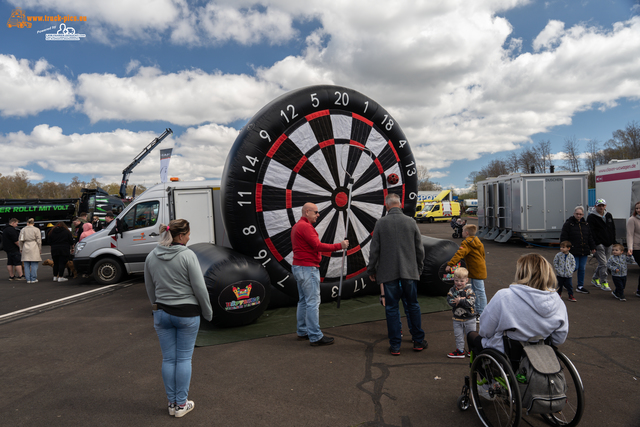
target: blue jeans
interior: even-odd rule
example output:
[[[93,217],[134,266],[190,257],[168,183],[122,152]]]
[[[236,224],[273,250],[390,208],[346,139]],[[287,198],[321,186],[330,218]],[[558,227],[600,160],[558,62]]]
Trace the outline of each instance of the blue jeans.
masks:
[[[318,267],[299,266],[293,265],[292,272],[297,283],[297,287],[299,295],[299,299],[297,307],[297,336],[308,336],[310,341],[314,342],[323,338],[323,334],[320,329],[319,322],[320,286],[320,275]]]
[[[39,262],[37,261],[24,261],[24,273],[26,281],[35,281],[37,278],[37,272],[39,264]]]
[[[475,304],[475,309],[477,316],[481,315],[483,311],[487,304],[487,299],[485,291],[484,280],[478,279],[471,279],[470,277],[469,281],[471,284],[476,297]]]
[[[408,325],[412,336],[412,341],[421,343],[424,340],[425,334],[421,327],[421,313],[419,304],[417,300],[417,295],[416,280],[400,279],[384,283],[385,301],[385,308],[387,323],[388,335],[391,348],[395,350],[399,349],[401,344],[401,325],[399,307],[400,300],[406,303],[405,307]]]
[[[188,394],[192,368],[191,360],[200,323],[200,316],[192,317],[179,317],[171,315],[161,310],[153,310],[154,325],[159,339],[163,357],[162,368],[162,375],[168,401],[180,405],[186,403]]]
[[[573,270],[578,272],[577,277],[577,286],[578,288],[582,288],[584,284],[585,271],[588,258],[588,256],[574,256],[576,263],[576,270]]]

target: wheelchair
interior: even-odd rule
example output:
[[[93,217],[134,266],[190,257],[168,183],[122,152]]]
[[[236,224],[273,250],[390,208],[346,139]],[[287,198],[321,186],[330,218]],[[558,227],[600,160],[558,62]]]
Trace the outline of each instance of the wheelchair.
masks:
[[[505,334],[505,351],[509,356],[494,349],[484,349],[476,355],[471,354],[471,361],[470,374],[465,377],[465,383],[457,403],[460,410],[464,411],[473,405],[479,418],[485,427],[517,427],[521,419],[523,410],[520,392],[515,372],[518,368],[523,346],[517,341],[509,339]],[[584,410],[584,391],[583,384],[578,372],[572,362],[554,346],[552,346],[564,373],[567,386],[567,400],[562,410],[556,413],[540,414],[543,419],[551,426],[564,426],[571,427],[579,424]]]

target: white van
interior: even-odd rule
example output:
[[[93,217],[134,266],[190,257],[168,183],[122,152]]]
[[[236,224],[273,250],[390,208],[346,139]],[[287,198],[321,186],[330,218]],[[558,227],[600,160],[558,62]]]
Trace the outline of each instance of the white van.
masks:
[[[104,229],[86,238],[76,246],[74,265],[78,272],[85,274],[93,274],[94,279],[103,286],[119,282],[126,273],[139,273],[144,271],[144,263],[147,256],[157,245],[160,239],[159,224],[168,224],[171,219],[182,218],[190,221],[191,235],[189,245],[204,242],[230,247],[229,241],[225,241],[220,204],[220,180],[193,182],[171,182],[159,184],[148,189],[127,206],[119,216]]]

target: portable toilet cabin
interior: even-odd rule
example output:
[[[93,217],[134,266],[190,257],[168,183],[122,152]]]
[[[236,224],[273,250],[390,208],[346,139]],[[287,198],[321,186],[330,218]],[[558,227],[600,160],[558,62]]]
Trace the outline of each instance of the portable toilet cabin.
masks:
[[[587,173],[560,172],[551,174],[530,174],[516,173],[488,179],[478,183],[478,207],[479,229],[478,236],[484,239],[505,242],[514,237],[530,241],[558,241],[564,223],[576,206],[586,206],[588,200],[587,181]]]

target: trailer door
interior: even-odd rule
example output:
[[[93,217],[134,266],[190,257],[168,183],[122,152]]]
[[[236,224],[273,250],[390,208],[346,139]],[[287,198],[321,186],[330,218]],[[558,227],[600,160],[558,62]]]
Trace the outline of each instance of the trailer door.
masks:
[[[584,187],[585,182],[584,178],[566,178],[564,182],[564,191],[565,209],[564,216],[565,222],[568,217],[573,215],[575,207],[579,206],[583,206],[585,211],[585,220],[588,215],[587,210],[585,196],[586,189]]]
[[[199,189],[174,189],[173,194],[174,210],[176,219],[185,219],[190,222],[191,233],[188,245],[199,243],[215,243],[215,227],[212,192],[212,188],[203,188]]]
[[[545,184],[544,179],[528,179],[526,182],[526,206],[527,226],[527,230],[544,230],[546,221],[545,208],[545,196],[544,198]]]

